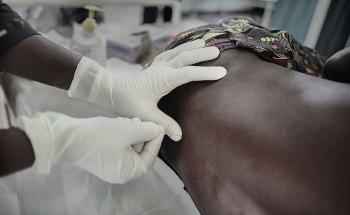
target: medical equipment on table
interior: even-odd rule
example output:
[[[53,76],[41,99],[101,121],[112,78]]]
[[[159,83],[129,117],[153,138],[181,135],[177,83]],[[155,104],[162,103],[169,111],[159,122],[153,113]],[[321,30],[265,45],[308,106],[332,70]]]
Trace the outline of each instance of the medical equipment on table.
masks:
[[[204,22],[194,18],[187,19],[180,22],[181,12],[181,5],[179,1],[175,0],[146,0],[148,1],[136,0],[127,1],[123,0],[107,1],[98,1],[98,5],[104,10],[104,23],[99,24],[95,32],[98,38],[104,37],[103,44],[96,46],[98,49],[92,52],[97,53],[106,44],[107,58],[117,57],[132,63],[137,63],[141,62],[142,64],[156,54],[149,54],[145,55],[143,47],[150,47],[151,52],[158,54],[159,50],[163,50],[168,40],[179,32],[188,28],[205,24]],[[66,38],[72,38],[69,47],[76,49],[91,49],[85,47],[96,47],[90,43],[97,43],[100,39],[91,39],[87,39],[82,36],[84,29],[81,25],[74,24],[74,30],[73,37],[71,28],[67,26],[61,26],[58,19],[55,24],[52,16],[59,17],[61,13],[58,7],[75,7],[84,6],[90,3],[96,3],[96,1],[51,1],[41,0],[27,1],[15,0],[7,2],[12,6],[20,6],[21,15],[26,19],[31,21],[30,23],[38,29],[41,29],[43,33],[52,34],[47,37],[60,35]],[[171,22],[164,22],[159,19],[153,24],[146,24],[142,25],[142,19],[143,9],[150,6],[159,8],[161,11],[171,7],[172,11]],[[146,42],[142,39],[149,34],[151,41]],[[105,58],[97,55],[99,57],[91,57],[99,62],[104,62],[96,58]],[[62,43],[55,41],[66,47],[66,42],[61,40]],[[24,10],[25,5],[30,7]],[[90,57],[88,53],[84,55]]]
[[[181,18],[181,3],[177,0],[97,0],[99,1],[93,0],[73,0],[75,1],[69,0],[30,0],[32,1],[24,0],[3,0],[11,6],[31,6],[38,5],[57,6],[64,7],[62,6],[81,7],[90,4],[97,4],[102,6],[105,5],[130,5],[153,6],[168,6],[172,8],[172,17],[171,21],[174,25],[179,22]]]

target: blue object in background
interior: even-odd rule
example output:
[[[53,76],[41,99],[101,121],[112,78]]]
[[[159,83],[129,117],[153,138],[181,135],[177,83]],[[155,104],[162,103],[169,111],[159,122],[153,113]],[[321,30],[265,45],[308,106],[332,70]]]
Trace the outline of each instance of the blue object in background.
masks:
[[[318,0],[279,0],[275,5],[272,13],[269,27],[282,30],[285,30],[291,33],[295,39],[302,43],[304,42],[310,24],[317,4]]]
[[[316,46],[316,50],[323,55],[329,57],[338,51],[339,51],[348,46],[347,41],[350,43],[350,0],[333,0],[329,8],[326,19],[323,26],[319,39]]]

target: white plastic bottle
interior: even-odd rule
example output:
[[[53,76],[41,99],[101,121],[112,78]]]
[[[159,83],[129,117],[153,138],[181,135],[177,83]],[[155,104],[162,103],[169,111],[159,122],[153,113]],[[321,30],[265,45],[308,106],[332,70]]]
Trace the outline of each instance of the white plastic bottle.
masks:
[[[100,35],[96,32],[97,24],[94,18],[95,11],[100,11],[101,9],[97,7],[92,5],[87,5],[89,6],[85,6],[85,9],[89,10],[89,16],[84,21],[81,25],[77,23],[73,23],[73,34],[72,39],[70,45],[70,49],[82,55],[90,58],[98,62],[102,66],[106,66],[106,40]]]

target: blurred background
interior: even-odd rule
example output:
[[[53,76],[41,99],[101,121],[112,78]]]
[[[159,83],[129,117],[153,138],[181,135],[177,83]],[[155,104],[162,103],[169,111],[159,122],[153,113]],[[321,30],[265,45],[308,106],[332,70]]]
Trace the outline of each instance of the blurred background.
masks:
[[[146,61],[143,57],[145,53],[163,49],[171,37],[182,31],[209,23],[217,23],[220,19],[230,16],[248,16],[254,19],[257,23],[274,28],[288,31],[300,42],[311,48],[316,49],[321,55],[328,57],[345,47],[350,46],[350,1],[346,0],[10,0],[4,1],[10,5],[35,28],[46,35],[50,39],[68,48],[79,50],[71,44],[79,37],[79,27],[88,16],[89,12],[84,6],[91,4],[98,6],[98,10],[94,11],[93,16],[97,24],[96,32],[103,38],[103,45],[106,49],[106,59],[115,57],[131,63],[141,63]]]
[[[165,48],[171,39],[180,32],[209,23],[216,23],[222,19],[231,16],[243,16],[250,17],[261,25],[288,31],[301,43],[316,50],[325,57],[329,57],[336,52],[350,45],[350,0],[3,0],[7,3],[44,36],[62,46],[95,60],[112,72],[134,72],[139,71],[150,62],[153,57]],[[177,211],[197,210],[190,197],[184,190],[182,182],[170,168],[159,160],[152,172],[127,186],[111,185],[73,166],[59,166],[49,175],[38,176],[32,169],[17,174],[6,179],[5,183],[0,183],[0,189],[5,195],[0,196],[0,214],[19,214],[19,210],[33,211],[32,214],[73,214],[81,210],[83,214],[97,214],[101,211],[114,211],[124,209],[131,214],[150,214],[154,210],[161,211],[157,214],[169,214],[163,211],[176,211],[170,214],[196,214]],[[60,89],[17,77],[8,77],[9,95],[14,104],[16,114],[30,116],[39,111],[51,111],[60,112],[75,117],[85,117],[96,116],[96,113],[107,116],[116,116],[112,111],[68,97],[65,90]],[[150,208],[148,213],[144,208]]]

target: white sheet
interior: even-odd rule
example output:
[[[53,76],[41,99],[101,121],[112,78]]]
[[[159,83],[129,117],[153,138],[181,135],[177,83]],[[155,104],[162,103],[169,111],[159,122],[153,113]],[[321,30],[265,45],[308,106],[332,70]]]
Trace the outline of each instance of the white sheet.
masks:
[[[158,159],[153,169],[143,176],[124,185],[114,185],[106,183],[94,176],[76,167],[68,165],[55,166],[50,175],[36,175],[31,168],[0,179],[0,214],[15,215],[60,215],[64,214],[73,215],[94,215],[98,214],[134,215],[191,215],[199,213],[189,195],[184,191],[182,182],[176,175],[165,163]],[[16,77],[17,76],[6,75],[5,79],[10,89],[9,97],[14,98],[14,108],[16,115],[31,115],[37,111],[58,111],[74,117],[83,117],[99,115],[114,116],[113,110],[74,99],[68,97],[66,91]],[[119,66],[114,60],[114,68]]]

